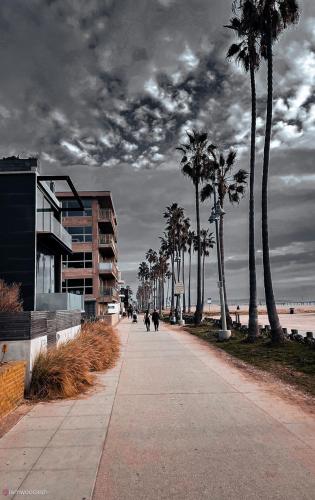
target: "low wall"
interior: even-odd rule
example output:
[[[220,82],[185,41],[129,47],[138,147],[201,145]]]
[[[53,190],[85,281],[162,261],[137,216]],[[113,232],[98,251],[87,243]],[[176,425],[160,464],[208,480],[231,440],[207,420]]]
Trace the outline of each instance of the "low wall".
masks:
[[[57,342],[56,340],[57,346],[65,342],[74,338],[79,333],[81,326],[79,325],[57,332]]]
[[[24,394],[24,384],[26,363],[23,361],[12,362],[6,363],[0,367],[0,418],[15,408],[23,398]]]
[[[118,324],[120,318],[118,313],[114,313],[116,314],[106,314],[98,317],[99,320],[103,321],[107,324],[111,326],[114,326]]]
[[[74,337],[80,329],[81,325],[81,315],[79,311],[71,311],[41,312],[35,311],[33,312],[0,313],[0,352],[3,344],[7,345],[8,349],[5,356],[5,361],[24,361],[26,366],[25,383],[25,389],[28,389],[31,379],[34,361],[38,353],[42,350],[46,351],[48,347],[61,343]]]

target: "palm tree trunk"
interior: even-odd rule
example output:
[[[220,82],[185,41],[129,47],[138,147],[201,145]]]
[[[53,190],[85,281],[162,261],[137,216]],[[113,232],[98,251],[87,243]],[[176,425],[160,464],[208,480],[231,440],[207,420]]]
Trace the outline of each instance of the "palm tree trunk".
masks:
[[[202,271],[202,304],[204,304],[205,292],[205,253],[203,254]]]
[[[223,285],[223,289],[225,305],[226,314],[226,318],[227,328],[231,329],[233,325],[229,310],[227,299],[226,287],[225,276],[225,271],[224,250],[224,225],[223,216],[220,217],[219,232],[220,243],[221,257],[222,277]],[[221,198],[220,202],[223,210],[223,200]]]
[[[182,277],[184,289],[183,298],[183,312],[186,313],[186,298],[185,281],[185,251],[183,247],[182,252]]]
[[[202,320],[202,313],[203,311],[201,301],[201,248],[200,225],[200,211],[199,188],[199,184],[198,180],[195,184],[195,194],[196,214],[197,236],[197,301],[195,315],[195,324],[200,324]]]
[[[171,309],[170,311],[171,317],[174,313],[174,300],[175,282],[175,277],[174,258],[174,251],[172,251],[171,258],[171,265],[172,275],[171,280],[172,278],[171,289]]]
[[[168,276],[167,280],[168,278],[167,287],[166,302],[166,308],[168,307],[169,301],[169,291],[170,279]]]
[[[263,256],[264,278],[265,295],[267,311],[271,330],[272,344],[279,344],[284,342],[284,336],[277,312],[273,289],[270,260],[269,249],[268,216],[268,180],[269,166],[270,146],[272,125],[273,99],[273,59],[272,46],[271,23],[270,18],[267,34],[267,50],[268,72],[268,82],[267,107],[265,137],[263,165],[262,188],[262,244]]]
[[[256,272],[255,241],[255,218],[254,195],[255,167],[256,130],[256,95],[255,70],[252,61],[250,67],[251,93],[252,104],[251,127],[251,145],[250,168],[250,185],[249,208],[249,288],[249,310],[248,333],[248,340],[252,342],[256,340],[259,334],[258,323],[257,295]]]
[[[190,245],[189,254],[189,273],[188,290],[188,311],[190,314],[191,310],[191,251],[192,249]]]

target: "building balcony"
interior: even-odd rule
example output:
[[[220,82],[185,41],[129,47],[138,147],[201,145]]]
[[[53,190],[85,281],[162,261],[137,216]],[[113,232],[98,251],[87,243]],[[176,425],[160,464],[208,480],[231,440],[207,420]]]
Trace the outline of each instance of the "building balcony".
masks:
[[[52,212],[38,212],[37,216],[36,229],[38,237],[44,240],[49,244],[49,240],[53,245],[58,245],[64,253],[72,253],[72,238],[71,236],[62,225],[54,216]]]
[[[107,222],[112,224],[114,228],[116,225],[116,221],[114,213],[111,209],[98,208],[98,220],[101,222]]]
[[[83,296],[71,293],[38,293],[36,296],[36,311],[62,311],[79,310],[80,312],[84,312],[84,301]]]
[[[117,255],[117,248],[115,240],[113,236],[109,234],[100,234],[99,237],[99,248],[106,250],[111,254],[115,256]]]
[[[117,229],[117,223],[116,219],[115,214],[112,209],[99,208],[98,211],[98,223],[100,228],[102,232],[106,233],[110,233],[114,235],[116,239]]]
[[[100,299],[98,299],[102,302],[114,302],[119,301],[119,293],[116,288],[112,287],[102,287],[100,290]]]
[[[116,265],[112,262],[99,262],[99,273],[102,274],[109,274],[113,276],[117,279],[118,274],[118,270]]]

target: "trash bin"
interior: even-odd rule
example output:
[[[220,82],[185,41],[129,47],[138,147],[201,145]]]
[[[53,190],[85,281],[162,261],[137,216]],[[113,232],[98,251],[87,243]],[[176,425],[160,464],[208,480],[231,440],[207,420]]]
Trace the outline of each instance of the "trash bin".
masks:
[[[290,314],[294,314],[294,307],[291,307],[289,311],[290,311]]]

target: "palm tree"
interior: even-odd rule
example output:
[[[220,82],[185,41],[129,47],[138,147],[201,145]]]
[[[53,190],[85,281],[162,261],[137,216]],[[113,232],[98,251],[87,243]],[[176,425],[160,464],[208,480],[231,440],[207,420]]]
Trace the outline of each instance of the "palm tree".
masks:
[[[258,43],[259,24],[260,20],[258,11],[255,3],[251,0],[245,0],[240,8],[241,10],[241,18],[235,17],[230,20],[230,25],[226,27],[233,29],[240,42],[231,45],[227,53],[227,58],[235,58],[237,63],[241,64],[246,72],[250,72],[251,94],[251,135],[250,158],[249,205],[249,259],[248,263],[249,269],[249,310],[248,333],[248,340],[254,342],[257,338],[259,334],[258,319],[257,296],[255,244],[255,219],[254,196],[255,170],[256,134],[256,90],[255,71],[259,70],[260,58]]]
[[[157,260],[157,252],[151,248],[147,251],[146,255],[146,259],[149,263],[150,281],[151,284],[150,289],[150,295],[151,295],[153,290],[153,307],[155,307],[155,281],[154,277],[152,273],[152,266],[156,264]],[[152,301],[152,297],[150,297],[150,302]]]
[[[186,176],[190,178],[194,186],[195,192],[196,229],[197,245],[197,301],[195,315],[195,324],[201,324],[203,309],[201,288],[202,284],[201,279],[201,252],[200,219],[200,188],[205,178],[207,170],[206,166],[207,158],[206,152],[207,150],[207,141],[208,137],[207,133],[194,131],[192,133],[186,132],[189,140],[189,144],[184,144],[176,148],[184,154],[181,161],[182,167],[182,173]]]
[[[284,342],[284,336],[277,312],[273,289],[269,250],[268,213],[268,181],[271,137],[272,127],[273,101],[273,44],[289,24],[293,24],[297,22],[299,18],[299,8],[297,0],[257,0],[260,17],[260,24],[261,46],[262,55],[267,59],[267,94],[266,117],[262,185],[262,241],[265,295],[267,311],[271,330],[272,344],[279,344]]]
[[[180,261],[178,258],[180,254],[181,246],[181,236],[183,224],[185,219],[184,216],[184,209],[177,204],[178,203],[174,203],[170,206],[166,207],[166,210],[163,215],[167,222],[166,227],[164,234],[164,245],[168,245],[171,262],[172,278],[172,293],[171,316],[174,314],[174,295],[175,283],[180,277]],[[177,262],[177,272],[175,276],[175,262]],[[178,308],[178,298],[177,296],[176,307],[176,311]]]
[[[204,305],[205,297],[205,258],[209,256],[210,254],[209,249],[211,248],[212,249],[215,243],[215,241],[213,237],[213,233],[212,233],[207,229],[201,229],[201,238],[202,260],[202,301]],[[195,244],[195,249],[196,247],[196,238],[194,242]]]
[[[186,310],[186,293],[185,272],[185,254],[187,250],[188,237],[189,233],[190,225],[190,220],[188,217],[183,220],[181,231],[180,239],[180,243],[182,255],[182,280],[184,288],[183,301],[183,311],[185,314]]]
[[[231,149],[225,157],[223,153],[216,153],[216,147],[212,145],[207,149],[212,158],[208,165],[208,179],[211,181],[204,186],[201,192],[201,200],[204,201],[209,198],[214,194],[214,190],[217,189],[220,205],[223,210],[226,194],[231,204],[239,203],[245,192],[246,179],[248,174],[245,170],[240,169],[234,174],[233,170],[237,152]],[[232,327],[232,320],[229,312],[226,289],[225,276],[224,245],[224,220],[222,214],[220,220],[219,233],[221,252],[223,289],[226,308],[226,316],[228,328]]]
[[[193,248],[194,250],[193,244],[195,240],[195,235],[194,231],[190,230],[188,231],[187,244],[187,248],[189,256],[189,265],[188,286],[188,311],[190,314],[191,310],[191,259]]]
[[[150,273],[148,264],[144,261],[142,261],[139,266],[138,275],[138,277],[141,282],[142,303],[142,309],[146,308],[148,306],[147,301],[148,303],[147,288],[147,281],[149,278]]]

